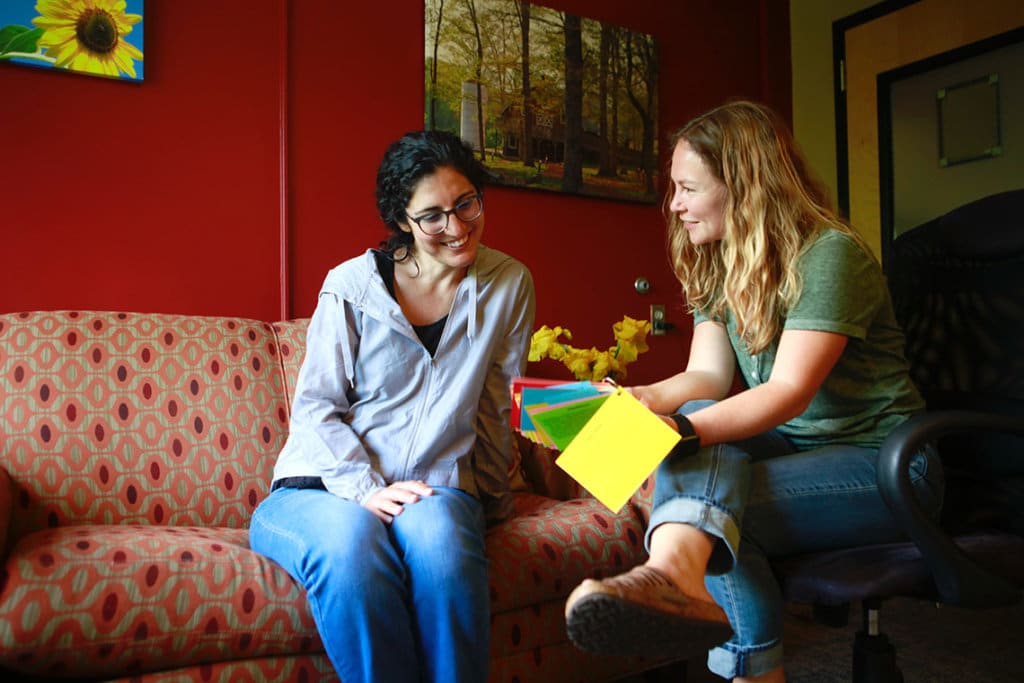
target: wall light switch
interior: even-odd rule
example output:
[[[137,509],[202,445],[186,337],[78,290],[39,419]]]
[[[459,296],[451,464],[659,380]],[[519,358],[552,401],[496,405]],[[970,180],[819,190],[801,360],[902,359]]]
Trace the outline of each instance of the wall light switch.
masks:
[[[665,305],[652,304],[650,307],[651,335],[658,336],[666,334],[669,327],[666,320]]]

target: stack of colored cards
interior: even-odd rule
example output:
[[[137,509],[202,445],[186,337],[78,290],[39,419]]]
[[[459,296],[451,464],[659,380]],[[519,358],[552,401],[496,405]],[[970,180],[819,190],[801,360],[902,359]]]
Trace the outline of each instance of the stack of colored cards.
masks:
[[[627,391],[609,383],[569,382],[518,378],[512,383],[513,425],[528,438],[562,452],[555,462],[613,512],[617,512],[670,451],[680,438],[675,430],[644,406]]]

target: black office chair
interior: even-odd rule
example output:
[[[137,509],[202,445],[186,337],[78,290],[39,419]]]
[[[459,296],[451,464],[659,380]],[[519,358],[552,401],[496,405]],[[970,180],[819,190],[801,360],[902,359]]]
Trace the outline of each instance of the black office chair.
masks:
[[[914,380],[926,399],[928,410],[897,428],[881,446],[878,476],[881,493],[910,542],[853,548],[789,558],[772,564],[788,601],[814,605],[817,620],[839,626],[845,625],[851,603],[861,603],[864,624],[854,643],[853,678],[854,683],[899,683],[903,680],[892,645],[880,628],[880,608],[885,598],[912,597],[952,605],[981,608],[1020,603],[1024,584],[1024,190],[996,194],[963,206],[897,237],[886,267],[896,312],[907,336],[906,352]],[[907,468],[913,454],[929,441],[937,444],[945,469],[946,489],[942,518],[937,524],[916,504]]]

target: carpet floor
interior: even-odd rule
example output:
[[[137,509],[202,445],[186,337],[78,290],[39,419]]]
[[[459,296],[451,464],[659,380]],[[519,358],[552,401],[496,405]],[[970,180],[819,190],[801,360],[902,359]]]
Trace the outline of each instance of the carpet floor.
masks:
[[[896,649],[897,662],[903,673],[905,683],[1024,683],[1024,604],[1013,607],[985,610],[970,610],[911,600],[897,599],[884,603],[879,624]],[[785,632],[787,683],[849,683],[852,679],[852,649],[856,632],[861,629],[859,608],[851,609],[850,624],[841,628],[825,626],[814,622],[809,606],[791,605],[787,609]],[[692,661],[680,668],[626,679],[618,683],[721,683],[722,679],[707,671],[702,661]]]
[[[893,600],[884,604],[879,624],[896,649],[897,662],[904,675],[905,683],[987,683],[1024,682],[1024,660],[1020,657],[1024,641],[1024,605],[990,610],[971,610],[911,600]],[[851,613],[851,624],[841,629],[822,626],[813,621],[809,609],[795,608],[788,613],[786,625],[787,683],[829,683],[852,680],[852,648],[856,632],[861,629],[859,609]]]

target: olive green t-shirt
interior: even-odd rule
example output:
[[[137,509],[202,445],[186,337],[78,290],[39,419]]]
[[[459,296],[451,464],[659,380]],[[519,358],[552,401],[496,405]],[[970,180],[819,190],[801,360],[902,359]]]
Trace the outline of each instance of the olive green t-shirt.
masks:
[[[816,330],[843,334],[849,338],[843,353],[804,413],[778,428],[801,450],[837,443],[876,447],[893,428],[924,407],[923,400],[911,380],[904,354],[904,336],[895,318],[885,278],[878,263],[849,236],[829,228],[801,254],[799,263],[803,284],[799,299],[789,312],[784,323],[784,330]],[[770,378],[778,345],[778,338],[763,352],[752,356],[736,332],[736,322],[730,310],[725,323],[743,378],[751,388]],[[709,319],[702,314],[694,312],[694,325]]]

